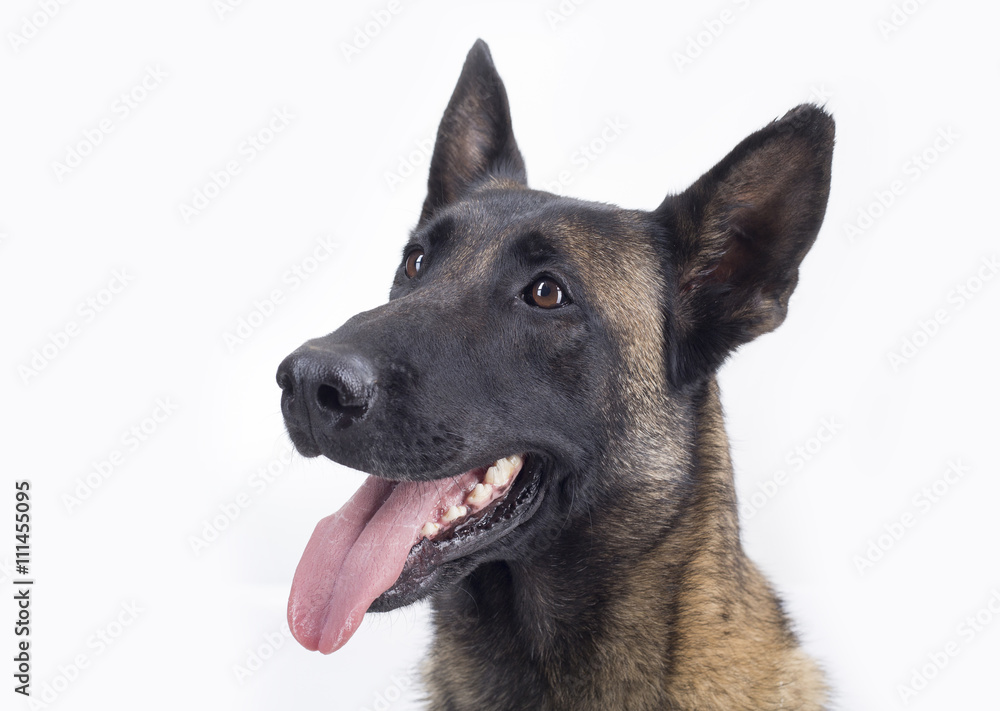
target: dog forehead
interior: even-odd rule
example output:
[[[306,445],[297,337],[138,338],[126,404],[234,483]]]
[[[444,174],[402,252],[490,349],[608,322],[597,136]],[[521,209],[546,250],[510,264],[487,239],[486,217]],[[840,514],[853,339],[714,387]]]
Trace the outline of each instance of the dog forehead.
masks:
[[[454,252],[452,258],[462,262],[462,269],[478,272],[494,271],[499,262],[514,257],[529,263],[563,262],[594,285],[624,276],[614,263],[623,261],[635,268],[635,276],[641,277],[660,268],[653,244],[652,227],[646,213],[529,190],[484,190],[449,211],[448,230]]]

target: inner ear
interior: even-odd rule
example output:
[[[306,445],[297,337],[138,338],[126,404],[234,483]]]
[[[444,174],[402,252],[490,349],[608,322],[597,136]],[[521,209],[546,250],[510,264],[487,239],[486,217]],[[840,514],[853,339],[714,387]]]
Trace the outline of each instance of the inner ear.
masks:
[[[526,174],[523,160],[513,135],[508,101],[504,85],[493,63],[488,46],[478,39],[468,54],[462,72],[439,127],[430,166],[427,193],[418,226],[423,226],[440,209],[459,200],[478,184],[492,176],[521,185],[526,185]]]
[[[676,299],[671,319],[673,376],[678,382],[700,377],[718,367],[732,349],[778,326],[785,318],[788,300],[798,280],[798,267],[816,237],[825,212],[829,189],[834,130],[833,120],[822,109],[802,105],[744,140],[725,158],[681,195],[668,198],[655,212],[671,236],[668,248],[676,277]]]

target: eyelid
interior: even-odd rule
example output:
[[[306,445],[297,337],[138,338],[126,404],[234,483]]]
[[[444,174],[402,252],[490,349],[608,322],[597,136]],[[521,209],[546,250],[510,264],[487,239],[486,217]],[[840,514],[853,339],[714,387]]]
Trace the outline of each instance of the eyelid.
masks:
[[[571,280],[567,275],[559,272],[546,270],[539,273],[532,278],[530,283],[533,284],[542,279],[549,279],[558,283],[568,300],[573,300],[573,295],[570,286]]]

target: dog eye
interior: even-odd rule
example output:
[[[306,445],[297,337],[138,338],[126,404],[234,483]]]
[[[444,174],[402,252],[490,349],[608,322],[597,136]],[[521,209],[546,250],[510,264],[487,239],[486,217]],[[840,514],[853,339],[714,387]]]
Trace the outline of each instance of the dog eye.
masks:
[[[525,290],[523,297],[527,303],[546,309],[552,309],[567,304],[568,300],[561,286],[553,278],[543,277],[537,280]]]
[[[424,254],[423,250],[418,248],[410,252],[407,256],[405,263],[405,272],[408,278],[413,278],[421,271]]]

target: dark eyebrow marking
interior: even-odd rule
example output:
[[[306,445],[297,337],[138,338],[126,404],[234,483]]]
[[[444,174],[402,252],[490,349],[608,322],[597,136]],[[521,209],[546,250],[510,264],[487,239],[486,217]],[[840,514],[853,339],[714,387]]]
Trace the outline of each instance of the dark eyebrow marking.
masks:
[[[438,249],[445,243],[450,240],[455,230],[455,223],[453,218],[447,217],[434,222],[430,224],[420,239],[428,250],[433,250]]]
[[[450,242],[455,230],[455,220],[449,216],[438,220],[419,230],[415,229],[411,232],[410,237],[402,252],[404,258],[414,247],[419,245],[429,252],[441,251]]]
[[[521,235],[512,242],[512,251],[518,261],[528,267],[541,267],[559,261],[561,256],[551,241],[538,231],[533,231]]]

